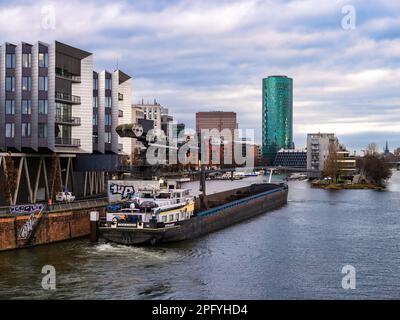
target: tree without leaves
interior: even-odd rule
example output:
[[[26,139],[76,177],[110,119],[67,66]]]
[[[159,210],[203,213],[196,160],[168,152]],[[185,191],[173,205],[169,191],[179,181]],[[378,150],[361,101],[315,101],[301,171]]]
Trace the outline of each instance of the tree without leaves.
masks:
[[[328,157],[325,162],[324,169],[322,173],[323,178],[324,177],[328,177],[332,178],[334,182],[338,182],[337,181],[339,177],[340,171],[338,160],[338,156],[337,149],[335,143],[330,143],[329,148],[329,153]]]
[[[51,176],[50,180],[51,182],[50,198],[53,199],[57,193],[62,191],[63,190],[61,174],[60,167],[60,159],[59,157],[55,152],[52,157],[52,161]]]
[[[394,150],[394,156],[398,159],[400,159],[400,148],[398,148]]]
[[[363,158],[362,165],[362,171],[368,180],[378,185],[382,185],[390,178],[392,173],[388,165],[384,161],[384,160],[380,158],[376,155],[367,155]]]
[[[366,154],[369,155],[374,155],[378,154],[378,147],[376,143],[372,142],[373,143],[369,143],[366,150]]]
[[[10,155],[7,155],[4,160],[5,162],[5,178],[2,182],[0,187],[3,194],[8,203],[11,205],[13,204],[13,195],[15,191],[17,183],[17,177],[18,173],[14,165],[14,161]]]

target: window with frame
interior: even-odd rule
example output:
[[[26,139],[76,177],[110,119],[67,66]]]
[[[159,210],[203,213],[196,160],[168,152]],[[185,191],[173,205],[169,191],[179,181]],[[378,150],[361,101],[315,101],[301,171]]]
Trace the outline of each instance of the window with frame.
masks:
[[[15,77],[6,77],[6,91],[9,92],[14,92],[15,90]]]
[[[105,107],[107,108],[111,108],[112,106],[112,97],[108,96],[106,96],[105,99]]]
[[[105,117],[105,125],[110,125],[111,127],[112,123],[112,118],[111,114],[106,114]]]
[[[111,143],[112,139],[112,137],[111,132],[106,132],[105,135],[105,143]]]
[[[41,138],[46,138],[48,137],[47,124],[45,123],[39,123],[38,126],[38,137]]]
[[[23,53],[22,56],[22,67],[26,68],[30,68],[31,66],[31,54],[29,53]]]
[[[31,100],[22,100],[21,105],[21,110],[22,114],[31,114]]]
[[[112,79],[107,79],[106,77],[105,82],[105,89],[107,90],[111,90],[112,88]]]
[[[48,100],[39,100],[38,103],[38,113],[41,114],[47,114],[48,112]]]
[[[94,114],[93,115],[93,125],[97,126],[98,124],[98,114],[96,113]]]
[[[174,215],[172,214],[171,213],[168,217],[169,222],[172,222],[174,219]]]
[[[15,100],[6,100],[5,103],[5,108],[6,114],[13,115],[15,114]]]
[[[44,76],[40,76],[42,77],[39,77],[39,90],[42,91],[48,91],[48,77]]]
[[[22,77],[22,91],[31,91],[31,78],[30,76],[28,77]]]
[[[7,123],[5,124],[6,134],[6,138],[14,138],[14,131],[15,127],[14,123]]]
[[[39,67],[48,67],[48,53],[39,53],[38,56],[38,61]]]
[[[6,54],[6,68],[15,68],[16,59],[15,58],[15,54],[13,53],[10,53]]]
[[[29,123],[22,123],[21,128],[22,129],[21,132],[22,137],[30,137],[31,135],[31,124]]]
[[[98,108],[98,97],[96,96],[94,97],[93,98],[93,108]]]

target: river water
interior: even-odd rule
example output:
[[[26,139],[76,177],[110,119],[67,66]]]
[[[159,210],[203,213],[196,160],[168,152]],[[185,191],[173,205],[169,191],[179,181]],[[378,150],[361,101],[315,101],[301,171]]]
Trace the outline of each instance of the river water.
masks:
[[[289,203],[282,208],[195,240],[156,247],[144,248],[101,243],[92,245],[87,238],[73,241],[14,251],[0,253],[0,298],[13,299],[61,299],[292,299],[317,299],[400,298],[400,172],[395,172],[386,191],[356,190],[329,191],[310,188],[307,182],[299,181],[289,182]],[[41,286],[42,277],[41,270],[44,265],[53,265],[56,270],[56,290],[45,291]],[[346,290],[342,289],[342,267],[349,264],[355,267],[356,273],[356,290]],[[214,192],[252,182],[255,178],[249,178],[242,181],[218,181],[208,182],[208,192]],[[191,183],[189,187],[196,188],[197,184]]]

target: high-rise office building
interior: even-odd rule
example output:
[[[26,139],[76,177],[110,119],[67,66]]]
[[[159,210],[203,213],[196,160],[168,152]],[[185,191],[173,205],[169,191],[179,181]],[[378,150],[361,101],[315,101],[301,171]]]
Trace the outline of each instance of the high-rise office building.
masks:
[[[287,149],[293,148],[293,80],[286,76],[270,76],[262,80],[262,146],[264,159],[267,163],[272,164],[278,151],[282,148]]]

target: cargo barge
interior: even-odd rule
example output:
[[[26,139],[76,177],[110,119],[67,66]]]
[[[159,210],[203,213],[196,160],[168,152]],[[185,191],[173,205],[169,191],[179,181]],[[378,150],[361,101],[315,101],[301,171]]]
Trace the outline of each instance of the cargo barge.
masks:
[[[227,227],[255,216],[279,208],[287,203],[288,189],[287,185],[283,184],[262,183],[208,195],[205,199],[190,197],[187,190],[173,190],[169,191],[153,190],[151,195],[143,193],[135,198],[129,207],[108,211],[106,220],[100,223],[99,232],[100,237],[108,241],[126,245],[153,245],[177,241],[193,239]],[[169,196],[164,193],[170,192]]]

